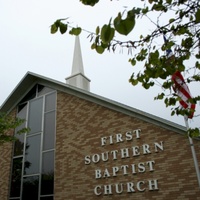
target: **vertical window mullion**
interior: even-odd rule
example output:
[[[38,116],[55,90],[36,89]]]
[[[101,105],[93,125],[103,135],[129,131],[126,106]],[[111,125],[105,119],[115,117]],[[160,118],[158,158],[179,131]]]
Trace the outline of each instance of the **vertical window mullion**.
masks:
[[[24,171],[25,155],[26,145],[27,133],[25,133],[24,136],[24,143],[23,152],[22,165],[22,169],[21,184],[20,199],[21,200],[22,200],[23,187],[23,183]],[[29,105],[30,105],[28,100],[27,105],[27,109],[26,113],[27,111],[26,116],[26,125],[24,126],[28,127],[28,121],[29,109]]]
[[[41,147],[40,156],[40,169],[39,174],[40,172],[39,179],[39,186],[38,197],[40,200],[41,190],[41,184],[42,172],[42,168],[43,152],[43,145],[44,129],[44,117],[45,101],[45,96],[43,96],[43,102],[42,117],[42,121],[41,136],[41,140],[40,149]]]
[[[32,198],[39,200],[47,198],[53,199],[54,193],[53,189],[54,185],[55,154],[56,127],[56,108],[57,92],[50,88],[43,86],[39,91],[39,86],[35,85],[28,94],[20,103],[18,112],[21,117],[25,118],[25,122],[22,127],[29,127],[33,130],[24,134],[24,140],[22,137],[20,140],[19,146],[16,146],[15,154],[13,150],[13,160],[14,169],[12,166],[12,172],[10,184],[10,200],[13,199],[23,200],[28,198],[28,195],[32,193]],[[13,184],[14,188],[19,188],[16,190],[11,190],[12,181],[14,181],[17,180],[17,184]],[[16,174],[15,169],[21,170],[20,175]],[[50,137],[49,142],[45,140],[45,133],[47,133],[46,137]],[[26,104],[26,110],[23,108],[25,102]],[[48,190],[43,188],[47,188],[44,186],[49,186]],[[53,121],[55,124],[51,125]],[[48,163],[52,163],[49,166]],[[51,130],[54,129],[54,132]],[[36,157],[40,157],[36,159]],[[31,187],[33,190],[32,192]]]

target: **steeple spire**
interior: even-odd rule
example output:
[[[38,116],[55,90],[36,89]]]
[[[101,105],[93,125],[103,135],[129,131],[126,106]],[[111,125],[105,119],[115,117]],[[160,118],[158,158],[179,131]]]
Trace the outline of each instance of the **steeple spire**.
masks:
[[[79,73],[85,74],[84,73],[83,65],[82,56],[80,42],[79,36],[76,36],[75,41],[74,54],[72,68],[71,75]]]
[[[84,71],[82,57],[81,48],[80,43],[79,36],[76,36],[75,41],[74,53],[73,58],[72,68],[71,72],[71,76],[70,76],[65,79],[67,84],[69,84],[82,89],[89,91],[90,89],[90,80],[84,75]]]

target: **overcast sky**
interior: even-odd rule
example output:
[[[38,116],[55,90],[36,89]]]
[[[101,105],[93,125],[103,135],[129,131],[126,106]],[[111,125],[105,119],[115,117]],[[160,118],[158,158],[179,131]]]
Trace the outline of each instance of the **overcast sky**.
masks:
[[[28,0],[19,0],[15,1],[11,0],[0,0],[0,55],[1,76],[0,83],[0,106],[23,77],[29,71],[60,81],[65,82],[65,78],[69,76],[71,72],[75,37],[66,34],[62,35],[58,33],[54,35],[50,34],[50,26],[56,19],[69,17],[68,21],[70,21],[72,26],[80,26],[90,31],[95,31],[97,25],[101,25],[109,22],[111,16],[115,17],[119,11],[123,11],[125,6],[133,7],[138,6],[135,2],[128,0],[118,1],[102,0],[94,7],[83,6],[78,0],[68,1],[70,0]],[[154,101],[153,99],[158,93],[162,92],[161,88],[157,86],[150,90],[146,90],[139,86],[134,87],[127,81],[135,69],[127,62],[132,55],[128,55],[126,50],[122,53],[118,50],[114,53],[106,53],[102,55],[97,54],[95,51],[90,49],[91,44],[87,38],[88,33],[83,32],[80,37],[81,47],[85,74],[91,81],[91,92],[108,98],[157,116],[184,125],[183,117],[170,117],[170,108],[166,108],[162,101]],[[149,20],[144,19],[143,23],[137,24],[137,28],[129,37],[134,39],[145,31],[151,31],[154,25]],[[190,87],[192,94],[197,96],[199,85],[195,85]],[[190,126],[200,126],[197,117],[190,121]],[[136,69],[142,67],[137,65]],[[126,40],[128,38],[120,38]],[[199,111],[199,105],[197,107]]]

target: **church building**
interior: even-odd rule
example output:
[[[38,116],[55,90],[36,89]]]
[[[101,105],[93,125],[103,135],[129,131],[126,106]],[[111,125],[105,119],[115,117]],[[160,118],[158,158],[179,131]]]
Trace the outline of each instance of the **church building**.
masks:
[[[97,95],[90,92],[90,79],[85,75],[82,58],[79,37],[76,37],[71,76],[66,78],[66,83],[57,81],[34,73],[28,72],[0,108],[0,112],[5,112],[26,120],[19,128],[29,127],[30,131],[25,134],[15,136],[19,139],[15,142],[0,144],[0,200],[122,200],[130,200],[134,199],[141,200],[200,200],[200,189],[190,146],[185,127],[150,114]],[[198,163],[200,167],[200,141],[193,138]]]

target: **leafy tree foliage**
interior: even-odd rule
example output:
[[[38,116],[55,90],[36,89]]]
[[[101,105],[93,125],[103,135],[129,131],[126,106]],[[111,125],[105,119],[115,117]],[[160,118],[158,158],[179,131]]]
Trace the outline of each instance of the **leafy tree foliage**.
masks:
[[[148,89],[155,86],[155,83],[159,82],[163,92],[162,92],[155,97],[156,100],[164,100],[166,106],[172,106],[172,115],[176,114],[189,115],[190,111],[180,108],[177,103],[180,99],[171,89],[173,83],[171,77],[177,70],[181,72],[186,76],[185,80],[187,84],[200,81],[200,61],[199,63],[200,54],[200,1],[194,0],[139,0],[143,3],[141,7],[135,7],[119,12],[115,18],[111,18],[108,23],[105,24],[101,27],[97,26],[95,31],[90,33],[88,37],[92,43],[91,48],[101,54],[106,50],[115,52],[117,48],[124,48],[128,49],[128,52],[133,52],[134,54],[129,60],[132,66],[142,63],[143,66],[139,72],[132,74],[129,81],[133,85],[141,84],[146,89]],[[51,27],[51,34],[56,33],[59,29],[62,35],[64,33],[70,28],[69,33],[73,35],[79,35],[82,29],[79,27],[71,27],[66,19],[58,19]],[[155,28],[149,33],[142,33],[139,38],[135,38],[127,39],[130,33],[134,31],[135,26],[142,18],[147,18]],[[84,5],[95,6],[100,0],[80,0]],[[165,52],[172,48],[174,56],[170,59],[167,57]],[[196,96],[189,100],[196,103],[200,100],[200,96]],[[122,35],[126,37],[126,41],[117,40],[117,36]],[[195,60],[193,66],[187,66],[187,61],[191,60]],[[162,38],[165,34],[169,40],[164,43]],[[195,130],[191,131],[193,135],[199,134],[199,131]],[[156,45],[161,37],[162,42],[160,45]],[[153,21],[151,17],[153,15],[155,20]]]
[[[12,131],[24,123],[24,120],[19,118],[14,118],[11,116],[7,115],[4,113],[0,113],[0,145],[6,142],[15,141],[16,139],[17,138],[9,133],[11,131]],[[28,130],[27,128],[22,128],[17,131],[17,134],[21,134],[29,131]]]

